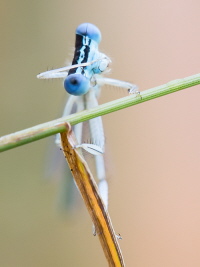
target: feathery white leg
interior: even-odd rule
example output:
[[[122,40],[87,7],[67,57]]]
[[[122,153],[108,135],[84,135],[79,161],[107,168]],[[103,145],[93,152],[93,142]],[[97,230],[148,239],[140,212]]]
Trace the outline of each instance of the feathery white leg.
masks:
[[[108,185],[106,179],[105,168],[104,159],[102,154],[100,154],[95,156],[95,161],[96,167],[97,177],[99,181],[99,191],[102,198],[104,202],[106,209],[108,206]],[[92,119],[89,121],[91,137],[102,150],[104,151],[105,141],[105,139],[103,125],[101,116],[96,118]],[[98,102],[95,93],[95,89],[91,88],[87,96],[87,101],[86,101],[88,110],[89,109],[98,106]]]
[[[134,84],[128,82],[122,81],[115,79],[107,78],[99,76],[96,75],[95,78],[98,85],[102,86],[107,84],[108,85],[109,85],[122,88],[128,90],[129,93],[133,94],[133,93],[137,94],[139,93],[138,88],[138,86]]]

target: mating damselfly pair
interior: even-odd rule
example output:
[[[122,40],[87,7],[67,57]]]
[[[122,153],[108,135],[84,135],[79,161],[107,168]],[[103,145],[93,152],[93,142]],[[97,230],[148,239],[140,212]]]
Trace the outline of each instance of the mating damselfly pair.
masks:
[[[69,97],[64,110],[63,116],[67,116],[73,112],[79,112],[86,109],[90,109],[96,107],[98,104],[98,99],[102,85],[110,85],[126,89],[130,93],[138,93],[138,89],[137,86],[130,83],[113,79],[103,77],[102,74],[107,70],[111,62],[110,58],[98,50],[98,46],[101,40],[101,32],[95,25],[88,23],[83,23],[77,27],[76,32],[75,50],[72,65],[61,68],[48,71],[38,74],[37,78],[41,79],[64,78],[64,87],[70,96]],[[74,132],[79,144],[77,147],[82,148],[95,156],[96,174],[99,183],[99,192],[107,209],[108,206],[108,185],[106,180],[105,167],[103,155],[105,148],[105,142],[104,131],[101,117],[100,117],[89,120],[90,138],[95,141],[95,144],[88,143],[83,143],[82,135],[83,131],[83,124],[81,123],[74,126]],[[60,140],[58,135],[56,138],[56,143],[60,146]]]

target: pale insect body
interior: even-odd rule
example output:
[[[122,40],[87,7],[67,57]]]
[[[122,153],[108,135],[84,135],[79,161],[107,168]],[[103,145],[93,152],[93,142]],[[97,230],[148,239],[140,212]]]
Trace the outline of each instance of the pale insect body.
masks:
[[[40,79],[59,78],[64,78],[64,89],[70,94],[64,110],[63,116],[66,116],[72,113],[72,109],[75,103],[76,105],[76,113],[85,109],[90,109],[98,105],[97,97],[101,86],[107,84],[123,88],[128,90],[132,93],[137,93],[137,86],[125,82],[103,77],[101,75],[108,67],[111,60],[104,54],[99,52],[98,47],[101,40],[101,32],[95,25],[88,23],[83,23],[76,28],[76,36],[74,57],[71,66],[61,68],[44,72],[36,76]],[[97,177],[99,180],[99,191],[106,208],[108,207],[108,187],[106,179],[105,170],[104,158],[103,158],[105,138],[104,137],[104,131],[101,117],[97,117],[89,121],[91,140],[98,140],[98,145],[82,143],[82,122],[74,126],[74,131],[79,144],[74,148],[82,148],[94,155],[96,168]],[[56,143],[60,144],[59,136],[57,136]]]

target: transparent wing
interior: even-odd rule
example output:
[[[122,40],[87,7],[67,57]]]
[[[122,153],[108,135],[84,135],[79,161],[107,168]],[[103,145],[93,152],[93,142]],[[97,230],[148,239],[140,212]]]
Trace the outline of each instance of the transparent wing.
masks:
[[[48,154],[48,167],[46,173],[46,177],[52,177],[53,180],[58,182],[58,194],[57,201],[58,209],[65,212],[72,214],[77,208],[81,203],[79,193],[74,182],[71,172],[68,166],[64,157],[63,158],[63,153],[60,149],[60,136],[59,133],[56,137],[55,142],[57,144],[57,148],[55,145]],[[67,101],[64,109],[63,116],[66,116],[72,113],[78,112],[84,109],[84,100],[82,96],[76,96],[70,95]],[[74,131],[78,140],[81,142],[82,132],[82,123],[81,123],[74,126]]]

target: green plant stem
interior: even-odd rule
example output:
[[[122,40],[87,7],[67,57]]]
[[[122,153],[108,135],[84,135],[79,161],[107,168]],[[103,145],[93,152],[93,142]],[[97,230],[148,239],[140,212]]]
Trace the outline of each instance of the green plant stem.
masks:
[[[144,102],[159,97],[181,90],[200,84],[200,74],[196,74],[182,79],[174,80],[163,85],[143,91],[140,95],[130,95],[126,97],[115,100],[101,105],[95,108],[77,113],[48,122],[39,125],[20,131],[7,135],[0,138],[0,152],[1,152],[44,138],[66,130],[65,125],[61,124],[66,121],[73,125],[100,116]]]

